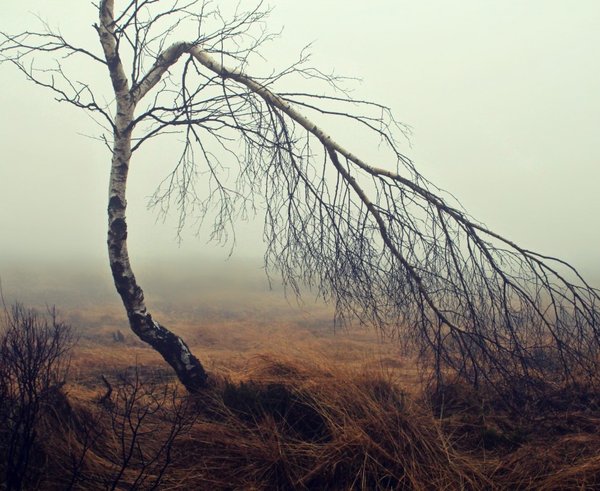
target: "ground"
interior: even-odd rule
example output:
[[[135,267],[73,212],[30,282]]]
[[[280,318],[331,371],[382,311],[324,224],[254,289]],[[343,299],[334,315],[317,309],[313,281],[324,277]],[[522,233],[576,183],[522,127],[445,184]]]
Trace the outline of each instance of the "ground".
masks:
[[[169,369],[156,353],[133,336],[109,282],[93,275],[73,275],[58,289],[56,275],[32,275],[17,293],[32,303],[44,296],[55,296],[63,319],[77,328],[79,340],[72,352],[70,378],[41,420],[36,454],[47,456],[33,462],[40,470],[53,463],[54,472],[41,471],[30,482],[30,487],[89,489],[131,488],[150,489],[254,489],[596,489],[600,487],[600,397],[577,387],[562,388],[515,411],[515,394],[474,391],[459,384],[446,386],[442,394],[432,390],[413,356],[405,352],[400,339],[391,339],[363,326],[334,329],[332,309],[306,295],[302,304],[278,290],[269,290],[260,274],[234,268],[232,275],[204,271],[199,277],[170,275],[162,271],[147,273],[147,298],[156,318],[185,339],[212,376],[214,384],[206,393],[187,400]],[[136,449],[128,460],[124,451],[131,442]]]

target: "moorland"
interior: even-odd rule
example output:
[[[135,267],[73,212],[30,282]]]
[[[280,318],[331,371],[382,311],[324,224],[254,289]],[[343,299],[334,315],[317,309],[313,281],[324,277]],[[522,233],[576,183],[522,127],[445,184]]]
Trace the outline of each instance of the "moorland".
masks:
[[[39,327],[52,322],[47,306],[57,305],[56,323],[71,326],[62,364],[47,364],[56,373],[36,381],[27,398],[17,389],[5,390],[0,415],[14,422],[0,429],[3,478],[7,489],[362,489],[600,489],[600,396],[587,388],[557,387],[542,398],[517,407],[510,394],[482,388],[477,391],[458,383],[433,390],[425,369],[402,343],[402,335],[390,339],[365,326],[335,326],[333,309],[305,293],[301,302],[278,287],[271,287],[257,264],[234,260],[218,267],[201,264],[176,268],[151,261],[139,268],[153,315],[185,339],[211,374],[212,384],[204,393],[188,396],[160,357],[132,334],[107,272],[82,265],[16,266],[3,270],[3,294],[10,318],[11,304],[23,302],[23,318],[34,315]],[[15,414],[26,414],[29,426],[15,426]],[[24,438],[23,428],[30,428],[31,438]]]

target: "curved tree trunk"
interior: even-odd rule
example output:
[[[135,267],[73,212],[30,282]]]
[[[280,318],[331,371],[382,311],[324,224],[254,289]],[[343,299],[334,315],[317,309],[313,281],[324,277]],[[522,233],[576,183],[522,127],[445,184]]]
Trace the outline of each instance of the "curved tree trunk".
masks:
[[[182,384],[192,393],[206,386],[207,375],[200,361],[195,357],[182,339],[154,320],[145,305],[143,292],[136,280],[130,264],[127,248],[126,197],[126,186],[131,154],[131,139],[136,98],[129,89],[129,84],[123,68],[114,34],[113,7],[113,0],[104,0],[100,6],[100,24],[97,28],[109,70],[117,104],[117,114],[115,119],[112,163],[110,179],[108,213],[109,220],[108,233],[108,248],[110,265],[116,288],[120,295],[127,313],[131,329],[142,340],[159,352],[175,371]]]
[[[119,137],[115,135],[110,183],[108,214],[109,218],[108,237],[108,246],[110,265],[116,288],[120,295],[127,313],[131,329],[140,339],[149,344],[170,364],[185,387],[193,393],[206,385],[207,375],[202,365],[182,339],[154,320],[145,305],[143,292],[137,281],[131,268],[127,248],[126,200],[125,195],[129,161],[128,147],[130,146],[130,139],[128,135]]]

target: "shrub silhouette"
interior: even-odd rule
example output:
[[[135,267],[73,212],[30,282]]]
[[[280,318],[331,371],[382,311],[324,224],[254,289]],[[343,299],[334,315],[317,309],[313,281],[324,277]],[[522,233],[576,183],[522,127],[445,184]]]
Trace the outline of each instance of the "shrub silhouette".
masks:
[[[22,304],[16,303],[9,309],[5,308],[2,333],[0,339],[0,468],[6,489],[11,490],[34,485],[41,475],[42,464],[38,447],[37,429],[42,413],[56,401],[66,380],[69,366],[69,352],[74,343],[73,333],[70,327],[57,320],[56,310],[50,309],[47,315],[42,315],[34,310],[25,308]]]

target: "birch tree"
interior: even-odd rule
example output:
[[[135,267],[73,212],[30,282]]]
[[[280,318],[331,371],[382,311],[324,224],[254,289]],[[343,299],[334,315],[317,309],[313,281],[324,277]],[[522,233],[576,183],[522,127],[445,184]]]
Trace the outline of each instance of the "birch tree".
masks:
[[[568,263],[523,248],[470,217],[451,196],[431,184],[399,149],[403,128],[384,104],[352,98],[340,88],[339,79],[309,66],[305,53],[287,68],[267,75],[252,75],[254,63],[264,43],[273,38],[266,27],[268,11],[260,4],[248,12],[239,8],[226,17],[213,2],[197,0],[101,0],[97,8],[97,46],[81,46],[45,24],[40,30],[2,35],[2,60],[15,66],[31,81],[54,92],[58,100],[92,113],[109,132],[103,137],[112,156],[108,202],[108,247],[111,271],[133,332],[162,355],[188,390],[197,392],[207,384],[207,372],[183,340],[152,317],[133,271],[127,249],[126,194],[129,170],[140,147],[161,135],[178,134],[181,146],[167,177],[153,195],[153,204],[166,213],[175,206],[181,228],[189,216],[214,219],[207,232],[213,240],[225,240],[237,216],[253,210],[264,212],[265,263],[269,271],[278,271],[285,285],[297,294],[305,284],[335,306],[337,321],[366,323],[399,337],[418,352],[422,362],[440,382],[451,375],[472,384],[491,383],[498,387],[524,379],[531,388],[551,376],[559,383],[596,380],[600,334],[599,293]],[[380,157],[374,166],[333,137],[338,124],[351,125],[357,138],[375,136],[380,143]],[[112,94],[103,94],[75,70],[67,70],[77,58],[101,67],[111,80]],[[234,185],[226,179],[225,160],[236,172]],[[298,79],[303,79],[302,90],[293,90]],[[209,190],[200,194],[199,179]]]

